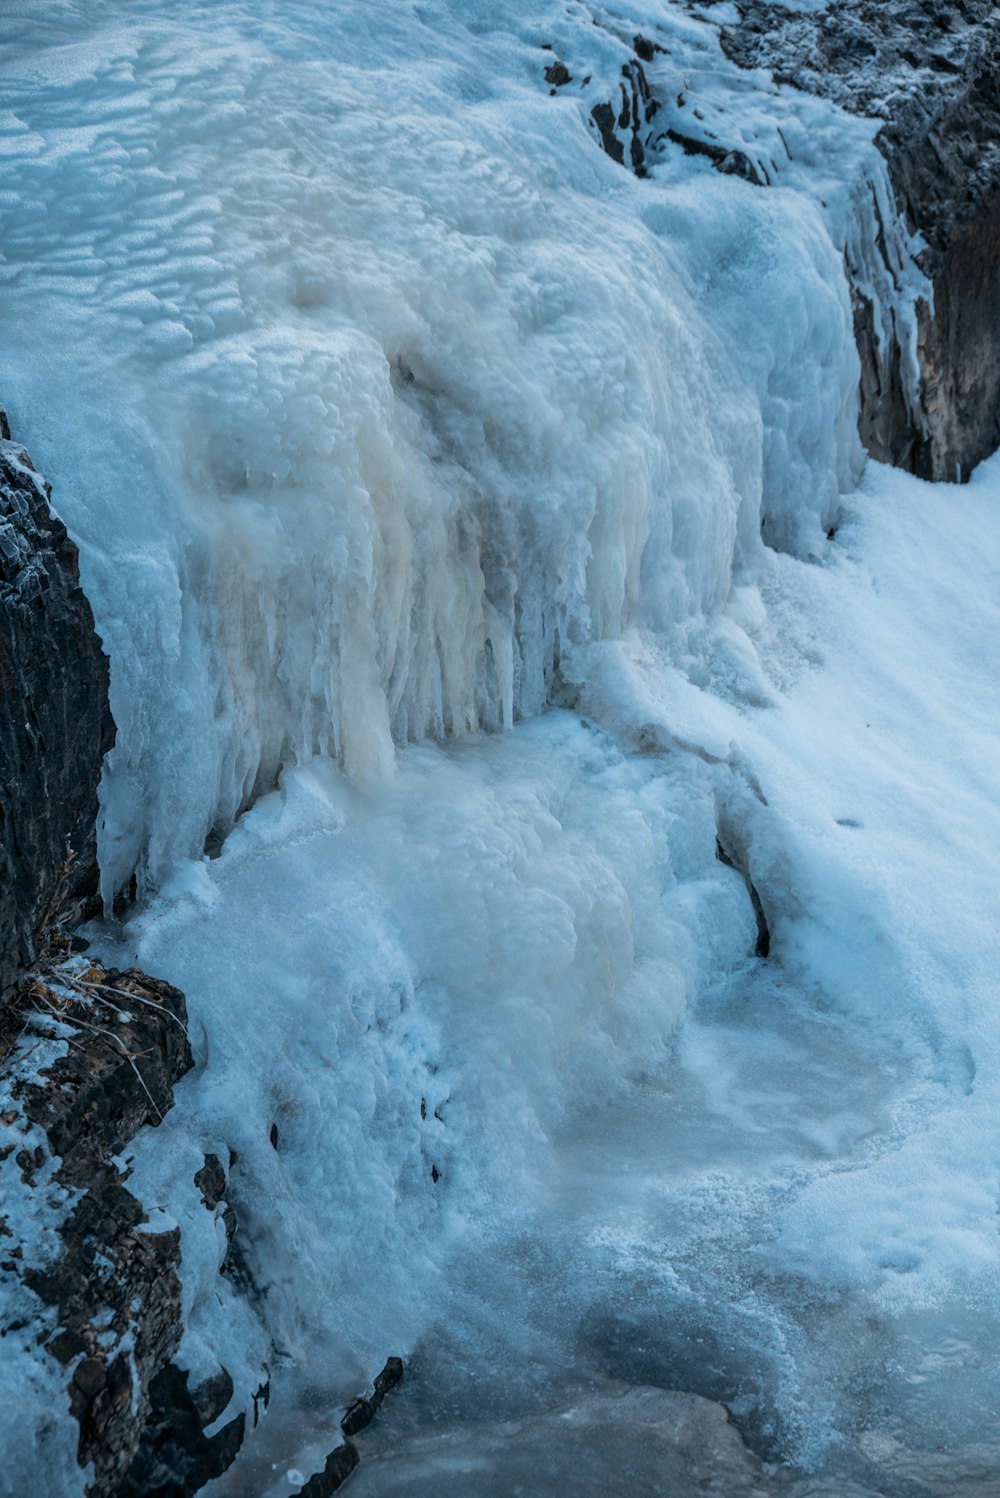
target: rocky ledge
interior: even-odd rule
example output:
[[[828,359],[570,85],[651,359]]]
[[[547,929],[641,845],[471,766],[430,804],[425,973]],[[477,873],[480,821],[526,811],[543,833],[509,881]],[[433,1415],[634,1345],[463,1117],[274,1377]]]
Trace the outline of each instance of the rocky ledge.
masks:
[[[29,1464],[36,1442],[64,1448],[75,1420],[77,1458],[94,1494],[191,1491],[225,1467],[240,1442],[243,1416],[207,1443],[202,1430],[228,1403],[233,1385],[189,1394],[183,1376],[171,1383],[172,1357],[182,1336],[179,1230],[173,1224],[157,1231],[128,1185],[120,1153],[144,1126],[159,1123],[173,1103],[173,1085],[192,1065],[182,993],[137,971],[109,973],[72,955],[81,944],[66,933],[95,903],[98,787],[104,755],[115,739],[108,698],[108,667],[79,578],[77,550],[49,505],[50,489],[23,448],[11,440],[6,414],[0,411],[0,1144],[0,1307],[0,1332],[10,1359],[21,1349],[46,1388],[63,1383],[66,1402],[32,1414],[21,1435]],[[184,1429],[187,1451],[169,1488],[134,1484],[164,1424]],[[164,1379],[170,1385],[169,1416],[164,1415]]]
[[[183,993],[136,970],[113,972],[73,957],[40,965],[5,1011],[0,1028],[0,1306],[0,1340],[45,1360],[65,1391],[65,1408],[50,1411],[51,1420],[76,1422],[78,1466],[91,1469],[86,1491],[95,1498],[187,1498],[230,1467],[247,1436],[247,1413],[239,1408],[211,1434],[233,1400],[234,1380],[223,1366],[195,1387],[175,1358],[182,1338],[181,1233],[174,1221],[152,1220],[129,1186],[128,1147],[143,1127],[157,1126],[173,1104],[173,1086],[193,1065]],[[370,1423],[384,1396],[402,1378],[402,1361],[393,1358],[342,1418],[343,1440],[300,1491],[310,1498],[325,1498],[346,1480],[360,1460],[351,1437]],[[195,1177],[204,1209],[223,1222],[230,1251],[219,1272],[235,1252],[236,1217],[225,1200],[226,1172],[212,1155]],[[265,1383],[254,1398],[254,1423],[270,1397]]]
[[[0,1182],[4,1206],[0,1266],[4,1308],[25,1306],[25,1288],[36,1298],[30,1328],[39,1358],[51,1358],[64,1374],[66,1393],[65,1417],[79,1423],[78,1459],[82,1468],[92,1463],[92,1493],[129,1492],[128,1474],[140,1453],[153,1410],[155,1383],[180,1343],[179,1230],[172,1224],[157,1230],[128,1186],[121,1153],[145,1124],[157,1124],[173,1103],[173,1085],[192,1065],[181,992],[136,971],[113,973],[72,959],[36,972],[4,1015],[3,1095],[0,1116]],[[25,1330],[17,1317],[0,1327],[3,1337]]]

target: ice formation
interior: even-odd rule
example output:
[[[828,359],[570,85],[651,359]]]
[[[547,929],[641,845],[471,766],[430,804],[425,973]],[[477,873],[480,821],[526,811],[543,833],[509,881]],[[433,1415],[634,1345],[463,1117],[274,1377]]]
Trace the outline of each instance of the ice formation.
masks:
[[[420,1345],[454,1409],[471,1366],[481,1373],[479,1418],[557,1377],[624,1376],[631,1349],[649,1342],[647,1380],[727,1398],[765,1448],[820,1467],[859,1423],[855,1352],[867,1315],[927,1362],[926,1325],[947,1306],[994,1325],[996,1161],[968,1145],[995,1102],[995,1034],[983,1012],[997,897],[968,891],[966,863],[995,780],[981,636],[997,625],[986,582],[967,606],[958,585],[988,572],[992,470],[964,499],[870,473],[862,490],[847,262],[906,340],[920,283],[867,122],[733,68],[716,47],[722,13],[633,0],[613,16],[580,5],[217,3],[24,0],[2,19],[5,395],[80,544],[83,575],[110,658],[117,737],[102,788],[101,862],[108,900],[135,874],[144,903],[117,946],[185,989],[205,1064],[178,1088],[178,1108],[135,1152],[136,1189],[185,1223],[186,1368],[229,1367],[245,1401],[265,1364],[287,1374],[248,1462],[307,1470],[337,1426],[329,1395],[401,1347]],[[666,147],[641,183],[598,150],[588,119],[640,29],[656,35],[703,110],[738,111],[743,147],[774,168],[766,191]],[[222,1225],[206,1229],[192,1179],[207,1150],[239,1160],[231,1181],[256,1301],[218,1278]],[[755,963],[756,921],[744,878],[715,855],[720,837],[762,894],[778,961]],[[578,59],[582,78],[551,96],[542,45]],[[713,1317],[720,1352],[711,1383],[693,1348]],[[951,1440],[947,1402],[928,1395],[925,1428]],[[943,518],[946,502],[983,544],[965,549]]]
[[[282,26],[261,27],[254,6],[150,6],[76,7],[74,28],[7,21],[14,54],[5,71],[7,183],[11,213],[3,272],[15,340],[13,405],[47,415],[34,443],[59,481],[111,659],[118,742],[105,775],[102,861],[108,896],[135,871],[154,887],[291,764],[332,752],[356,781],[388,772],[395,742],[501,727],[540,711],[568,654],[637,625],[668,634],[725,602],[735,573],[754,567],[762,520],[780,543],[817,551],[858,460],[847,290],[817,204],[804,192],[762,194],[685,166],[643,191],[592,148],[583,100],[552,100],[539,82],[546,19],[458,5],[426,23],[406,9],[373,29],[366,9],[342,7],[319,23],[313,5],[282,7]],[[593,68],[609,75],[622,42],[603,32]],[[34,352],[40,323],[54,330],[42,362]]]

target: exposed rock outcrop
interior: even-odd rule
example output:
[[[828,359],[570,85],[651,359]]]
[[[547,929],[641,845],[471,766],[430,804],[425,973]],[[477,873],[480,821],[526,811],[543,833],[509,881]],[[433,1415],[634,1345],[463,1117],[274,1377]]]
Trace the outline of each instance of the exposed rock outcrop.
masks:
[[[22,448],[10,440],[6,415],[0,410],[0,1006],[14,995],[20,970],[35,959],[41,929],[56,920],[77,917],[96,890],[95,835],[98,784],[103,756],[114,741],[114,727],[108,704],[108,665],[96,633],[92,612],[80,587],[76,547],[48,507],[49,489]]]
[[[240,1408],[211,1435],[233,1399],[234,1381],[226,1367],[194,1386],[175,1358],[184,1329],[179,1271],[183,1247],[179,1227],[171,1220],[153,1221],[128,1184],[131,1169],[122,1156],[143,1126],[157,1126],[173,1104],[173,1086],[193,1065],[183,993],[136,970],[110,972],[73,958],[35,972],[0,1019],[0,1300],[0,1337],[27,1335],[36,1357],[51,1359],[66,1395],[64,1418],[78,1425],[77,1456],[81,1468],[90,1467],[89,1498],[189,1498],[234,1463],[248,1430],[247,1414]],[[315,1498],[334,1492],[359,1463],[352,1437],[371,1422],[383,1399],[402,1377],[402,1361],[392,1357],[365,1392],[346,1409],[341,1422],[344,1439],[301,1490]],[[223,1222],[231,1249],[219,1270],[233,1277],[238,1268],[235,1215],[225,1199],[226,1171],[211,1154],[194,1178],[205,1209]],[[254,1425],[270,1400],[266,1383],[254,1395]],[[25,1321],[25,1290],[36,1308]]]
[[[882,121],[875,141],[887,161],[896,205],[910,232],[923,237],[918,263],[930,285],[931,297],[917,304],[919,389],[904,377],[905,357],[894,327],[879,334],[879,317],[865,290],[863,274],[852,287],[856,335],[862,367],[859,426],[861,438],[871,455],[934,480],[962,479],[1000,444],[1000,68],[1000,11],[990,0],[839,0],[815,11],[799,11],[765,0],[740,0],[738,21],[718,26],[722,50],[739,68],[767,70],[777,82],[823,97],[850,112]],[[765,167],[740,148],[738,99],[732,113],[733,140],[714,138],[693,108],[662,111],[653,64],[662,48],[649,38],[635,37],[614,94],[591,108],[590,120],[606,154],[641,177],[668,142],[709,159],[717,170],[765,187],[772,179]],[[880,223],[877,237],[890,281],[897,274]],[[713,12],[715,0],[702,0],[688,7],[702,16]]]
[[[327,1458],[322,1471],[312,1475],[299,1490],[299,1498],[327,1498],[343,1484],[359,1464],[360,1455],[351,1438],[371,1423],[386,1394],[398,1385],[403,1375],[403,1364],[401,1358],[389,1358],[371,1386],[370,1393],[355,1400],[347,1409],[341,1422],[341,1428],[345,1438],[342,1444],[334,1449]]]
[[[604,151],[620,164],[627,165],[640,177],[648,176],[646,157],[657,131],[654,121],[660,104],[652,97],[641,61],[637,58],[622,66],[617,98],[597,104],[591,109],[591,118],[598,131]]]
[[[590,110],[590,118],[599,135],[603,149],[614,160],[629,167],[640,179],[649,176],[649,163],[663,143],[668,141],[681,147],[685,154],[705,156],[723,174],[740,176],[757,185],[763,185],[764,178],[745,152],[713,141],[704,134],[678,128],[677,121],[669,125],[660,117],[661,105],[648,81],[644,65],[654,61],[658,52],[666,54],[665,49],[637,35],[632,42],[637,54],[622,66],[617,89],[610,102],[600,102]]]
[[[604,1498],[608,1494],[626,1493],[641,1498],[664,1493],[676,1498],[822,1498],[880,1498],[871,1488],[849,1481],[828,1482],[812,1477],[802,1478],[760,1460],[744,1444],[725,1407],[693,1394],[650,1387],[608,1384],[604,1389],[583,1394],[570,1405],[503,1421],[442,1423],[419,1429],[393,1444],[376,1445],[351,1483],[357,1498],[407,1498],[413,1494],[434,1494],[436,1498],[466,1498],[473,1473],[477,1490],[542,1498],[567,1490],[577,1498]]]
[[[66,1393],[42,1418],[72,1432],[65,1447],[75,1450],[92,1498],[187,1498],[231,1466],[247,1434],[247,1412],[240,1408],[226,1421],[235,1381],[223,1366],[195,1386],[175,1358],[185,1331],[180,1280],[181,1230],[173,1220],[151,1214],[128,1185],[131,1169],[122,1154],[145,1126],[157,1126],[173,1104],[173,1086],[193,1065],[183,993],[138,971],[106,971],[72,954],[87,946],[67,933],[94,901],[96,886],[95,824],[101,763],[115,736],[108,701],[108,668],[79,579],[76,548],[48,507],[49,489],[24,450],[10,440],[6,418],[0,410],[0,1200],[0,1338],[43,1366],[43,1382]],[[249,1296],[256,1290],[242,1252],[224,1164],[210,1153],[193,1179],[204,1208],[224,1227],[227,1249],[219,1271]],[[313,1498],[335,1490],[358,1462],[350,1436],[367,1424],[403,1369],[395,1358],[344,1415],[344,1440],[306,1485]],[[264,1382],[253,1397],[253,1424],[267,1406],[270,1387]]]
[[[210,1438],[204,1431],[225,1412],[233,1393],[233,1382],[226,1368],[191,1391],[188,1374],[171,1361],[159,1370],[148,1386],[148,1410],[134,1459],[123,1482],[115,1489],[114,1498],[147,1498],[151,1494],[169,1495],[173,1498],[187,1498],[229,1468],[241,1448],[246,1430],[246,1415],[242,1410]]]
[[[50,488],[10,436],[6,415],[0,410],[0,1082],[4,1097],[0,1117],[0,1282],[7,1282],[0,1336],[28,1331],[42,1359],[50,1358],[65,1371],[65,1422],[77,1421],[79,1465],[92,1467],[91,1493],[191,1492],[229,1465],[242,1438],[242,1414],[209,1442],[202,1433],[228,1403],[233,1383],[224,1372],[214,1390],[187,1391],[186,1378],[171,1361],[183,1331],[179,1278],[180,1232],[174,1223],[157,1230],[130,1189],[119,1156],[144,1125],[157,1125],[173,1103],[173,1085],[191,1066],[184,997],[178,990],[136,971],[112,974],[66,957],[76,943],[63,932],[83,915],[95,896],[97,792],[103,757],[115,739],[108,699],[108,667],[80,581],[76,548],[49,507]],[[157,1441],[167,1442],[179,1481],[149,1483]],[[26,1291],[37,1310],[23,1322]]]
[[[861,434],[872,455],[933,479],[963,478],[1000,443],[1000,68],[1000,11],[987,0],[841,0],[818,11],[800,14],[761,0],[743,0],[741,22],[721,29],[722,48],[738,64],[769,69],[776,80],[831,99],[847,110],[884,120],[876,141],[888,161],[897,205],[927,243],[919,263],[933,286],[933,307],[922,307],[919,347],[921,386],[915,422],[908,411],[898,379],[887,378],[872,353],[871,310],[856,300],[856,319],[863,366]]]
[[[172,1223],[157,1231],[126,1184],[127,1175],[116,1158],[145,1123],[157,1124],[171,1105],[173,1084],[191,1067],[183,994],[134,970],[120,974],[72,963],[31,981],[5,1015],[3,1140],[0,1149],[7,1255],[0,1263],[0,1275],[27,1286],[43,1305],[38,1317],[39,1357],[52,1357],[65,1371],[67,1411],[79,1423],[79,1463],[94,1463],[93,1493],[112,1493],[133,1460],[150,1407],[149,1386],[180,1340],[179,1231]],[[54,1250],[36,1256],[23,1245],[43,1224]],[[16,1304],[18,1297],[5,1293],[3,1305]],[[30,1220],[34,1233],[22,1232]]]

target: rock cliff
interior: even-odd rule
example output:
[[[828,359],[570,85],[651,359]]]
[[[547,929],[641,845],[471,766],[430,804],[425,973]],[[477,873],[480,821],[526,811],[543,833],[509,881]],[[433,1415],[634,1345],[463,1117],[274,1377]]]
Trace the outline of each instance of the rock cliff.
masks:
[[[143,1205],[127,1187],[120,1154],[145,1125],[157,1125],[173,1103],[173,1085],[191,1066],[184,995],[141,972],[106,973],[71,955],[78,943],[65,933],[92,906],[97,884],[95,833],[102,759],[115,737],[108,699],[108,667],[80,581],[76,548],[49,507],[50,488],[11,436],[5,414],[0,410],[0,1097],[0,1280],[5,1289],[0,1337],[27,1336],[41,1358],[64,1370],[65,1410],[52,1410],[51,1419],[77,1422],[79,1465],[92,1467],[91,1494],[153,1492],[144,1479],[157,1468],[156,1449],[169,1445],[171,1471],[164,1492],[191,1493],[230,1463],[243,1437],[242,1413],[208,1441],[202,1431],[227,1405],[233,1386],[225,1372],[212,1389],[188,1390],[186,1378],[171,1361],[182,1336],[179,1229],[151,1227]],[[206,1208],[225,1212],[220,1190]]]
[[[104,755],[114,741],[114,727],[108,704],[108,665],[96,633],[92,612],[80,586],[76,547],[49,508],[49,487],[36,472],[25,450],[10,440],[6,415],[0,410],[0,1006],[11,999],[21,970],[35,959],[43,928],[78,917],[96,890],[95,834],[98,784]]]

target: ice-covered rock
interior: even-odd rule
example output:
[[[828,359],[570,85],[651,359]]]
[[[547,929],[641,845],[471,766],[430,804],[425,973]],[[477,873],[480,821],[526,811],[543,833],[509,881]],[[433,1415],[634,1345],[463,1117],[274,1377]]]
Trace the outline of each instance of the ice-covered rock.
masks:
[[[736,7],[717,3],[687,3],[693,25],[681,47],[676,10],[664,14],[648,35],[630,35],[608,14],[595,8],[594,23],[619,34],[624,53],[612,92],[590,108],[590,119],[607,154],[645,178],[671,147],[707,158],[715,168],[761,186],[782,184],[800,147],[783,116],[798,114],[786,97],[790,89],[817,95],[848,114],[871,119],[875,144],[888,166],[887,184],[868,160],[843,154],[838,174],[853,185],[850,233],[840,232],[851,282],[861,373],[859,429],[867,450],[875,457],[932,479],[964,479],[1000,442],[1000,90],[995,60],[1000,40],[1000,18],[987,0],[948,5],[936,0],[849,0],[845,3],[793,4],[754,0]],[[743,82],[724,71],[727,60],[749,73]],[[701,33],[701,59],[693,71],[691,43]],[[913,259],[925,283],[913,280]]]
[[[963,1018],[992,980],[990,891],[966,886],[992,825],[993,723],[981,724],[991,601],[986,490],[965,490],[967,556],[916,479],[859,494],[858,368],[844,260],[911,424],[919,419],[926,250],[901,213],[875,119],[726,57],[719,40],[738,8],[635,1],[625,14],[474,0],[330,7],[166,0],[81,0],[54,23],[45,0],[3,17],[5,200],[13,206],[0,277],[10,305],[13,395],[54,464],[111,664],[118,739],[104,769],[100,837],[106,895],[136,880],[142,900],[126,927],[96,934],[107,961],[162,970],[184,988],[209,1058],[133,1150],[135,1197],[180,1227],[183,1341],[148,1385],[152,1430],[135,1483],[156,1488],[161,1458],[180,1465],[171,1399],[228,1424],[272,1397],[268,1418],[229,1476],[229,1492],[267,1494],[338,1475],[343,1395],[394,1349],[476,1366],[478,1407],[448,1417],[510,1425],[539,1384],[564,1408],[562,1377],[621,1376],[740,1399],[739,1426],[766,1449],[819,1470],[875,1402],[915,1410],[891,1380],[919,1366],[928,1329],[893,1316],[995,1272],[995,1163],[985,1155],[995,1035]],[[933,1152],[926,1123],[946,1099],[962,1120]],[[955,1432],[933,1377],[925,1441]],[[33,1430],[50,1407],[33,1386]]]
[[[990,0],[894,0],[840,0],[834,4],[798,5],[749,0],[720,32],[724,52],[742,65],[766,70],[774,79],[831,99],[845,109],[880,121],[876,143],[886,156],[899,210],[926,243],[919,260],[934,293],[919,309],[920,388],[915,411],[906,400],[898,340],[880,353],[874,335],[871,302],[860,287],[855,291],[858,340],[863,366],[861,432],[871,453],[931,479],[965,478],[1000,442],[1000,77],[996,61],[1000,44],[1000,16]]]

